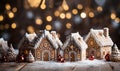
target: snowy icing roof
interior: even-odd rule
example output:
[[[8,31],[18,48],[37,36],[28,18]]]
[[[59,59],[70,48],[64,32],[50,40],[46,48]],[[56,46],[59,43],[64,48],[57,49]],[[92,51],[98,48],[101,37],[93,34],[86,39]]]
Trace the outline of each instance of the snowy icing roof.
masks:
[[[25,35],[27,39],[28,37],[28,39],[31,43],[33,39],[37,36],[36,33],[29,34],[27,33]]]
[[[59,39],[55,31],[51,31],[51,34],[49,31],[45,30],[43,31],[45,32],[43,32],[41,37],[40,37],[38,42],[35,44],[35,48],[37,48],[41,42],[44,37],[47,37],[50,42],[53,46],[53,47],[57,49],[60,45],[61,48],[63,44],[62,43]]]
[[[79,48],[82,49],[82,50],[87,48],[88,47],[84,40],[83,41],[83,37],[80,36],[78,32],[76,33],[71,33],[71,35],[67,37],[67,39],[64,44],[62,48],[63,48],[63,50],[66,48],[71,41],[74,41]]]
[[[1,50],[7,52],[8,48],[9,48],[8,45],[7,41],[6,41],[2,38],[0,38],[0,45],[3,47],[0,47]]]
[[[106,34],[108,35],[106,37],[104,33],[106,32],[104,31],[105,27],[104,29],[100,29],[98,30],[99,29],[94,30],[96,29],[91,29],[87,36],[86,35],[85,41],[86,41],[90,38],[88,37],[93,37],[99,46],[112,46],[113,44],[113,42],[109,35],[108,31],[109,32],[108,30]],[[108,29],[108,28],[107,27],[107,29]]]

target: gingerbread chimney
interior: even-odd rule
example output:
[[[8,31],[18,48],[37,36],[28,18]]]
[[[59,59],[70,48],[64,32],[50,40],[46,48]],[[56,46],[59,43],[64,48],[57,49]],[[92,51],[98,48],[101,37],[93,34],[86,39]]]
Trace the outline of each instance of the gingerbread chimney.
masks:
[[[108,37],[109,35],[109,29],[107,28],[102,29],[104,30],[103,33],[105,37]]]

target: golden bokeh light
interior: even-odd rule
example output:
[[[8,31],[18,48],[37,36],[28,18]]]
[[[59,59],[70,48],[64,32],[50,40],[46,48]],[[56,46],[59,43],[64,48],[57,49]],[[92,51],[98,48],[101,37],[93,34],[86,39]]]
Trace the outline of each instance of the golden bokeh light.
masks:
[[[47,16],[46,19],[48,22],[52,21],[52,16]]]
[[[116,18],[116,14],[115,13],[111,13],[111,19],[115,19]]]
[[[65,14],[63,13],[61,13],[60,16],[61,19],[65,19]]]
[[[94,13],[93,12],[89,12],[89,17],[93,18],[94,17]]]
[[[69,6],[67,5],[66,0],[63,0],[62,6],[65,11],[69,10]]]
[[[42,0],[27,0],[30,6],[30,7],[37,8],[39,5],[41,1]]]
[[[46,5],[44,4],[43,4],[39,7],[44,10],[45,8],[46,10]]]
[[[5,29],[9,29],[9,24],[5,24],[4,28],[5,26]]]
[[[17,8],[15,6],[12,10],[14,13],[17,12]]]
[[[3,15],[0,15],[0,21],[3,21],[4,19]]]
[[[86,18],[86,14],[87,13],[83,12],[80,14],[81,18]]]
[[[72,12],[74,14],[78,14],[78,10],[77,9],[73,9]]]
[[[103,11],[103,9],[100,5],[99,7],[98,5],[97,10],[99,12]]]
[[[16,23],[12,23],[11,26],[12,29],[16,29],[17,26]]]
[[[60,12],[59,11],[55,11],[54,14],[57,18],[60,14]]]
[[[72,27],[71,23],[67,23],[66,26],[67,29],[70,29]]]
[[[34,27],[32,26],[28,26],[27,29],[28,32],[30,33],[34,33]]]
[[[6,4],[5,6],[6,10],[10,10],[11,8],[10,4]]]
[[[52,26],[50,25],[46,25],[46,30],[51,30],[52,28]]]
[[[41,25],[43,23],[42,19],[38,18],[36,18],[35,22],[37,25]]]
[[[66,17],[67,19],[71,19],[72,16],[70,12],[68,12],[67,14],[66,12]]]
[[[77,7],[78,9],[82,9],[83,8],[82,4],[78,4]]]
[[[13,18],[14,17],[14,13],[13,12],[9,12],[8,14],[9,18]]]

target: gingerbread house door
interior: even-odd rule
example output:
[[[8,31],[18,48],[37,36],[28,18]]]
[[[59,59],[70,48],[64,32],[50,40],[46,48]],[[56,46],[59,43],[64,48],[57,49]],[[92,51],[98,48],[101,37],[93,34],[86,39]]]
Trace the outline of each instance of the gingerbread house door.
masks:
[[[49,55],[46,51],[43,56],[43,61],[49,61]]]

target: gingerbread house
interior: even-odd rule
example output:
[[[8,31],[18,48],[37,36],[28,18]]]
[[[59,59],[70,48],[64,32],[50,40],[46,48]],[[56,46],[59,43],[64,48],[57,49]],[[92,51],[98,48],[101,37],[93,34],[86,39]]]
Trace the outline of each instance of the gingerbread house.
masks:
[[[74,61],[85,60],[86,58],[86,53],[87,45],[83,39],[84,38],[80,36],[78,32],[76,33],[71,33],[71,35],[69,35],[66,39],[65,43],[63,45],[62,50],[63,48],[64,57],[66,61]]]
[[[41,30],[41,31],[38,32],[40,33],[27,34],[26,32],[26,35],[21,41],[19,45],[19,55],[24,55],[24,57],[25,59],[28,59],[26,58],[25,57],[27,57],[27,56],[29,52],[30,50],[33,55],[35,59],[35,60],[46,61],[52,61],[56,60],[57,56],[57,52],[58,48],[62,47],[62,43],[59,39],[56,32],[54,31],[48,32],[50,31],[45,30]]]
[[[87,57],[90,57],[88,56],[92,55],[97,59],[104,59],[106,54],[111,54],[111,47],[113,46],[113,42],[109,35],[109,29],[108,28],[105,28],[101,29],[90,29],[90,31],[86,37],[85,40],[88,46],[86,53],[87,51],[86,55],[87,53]]]

